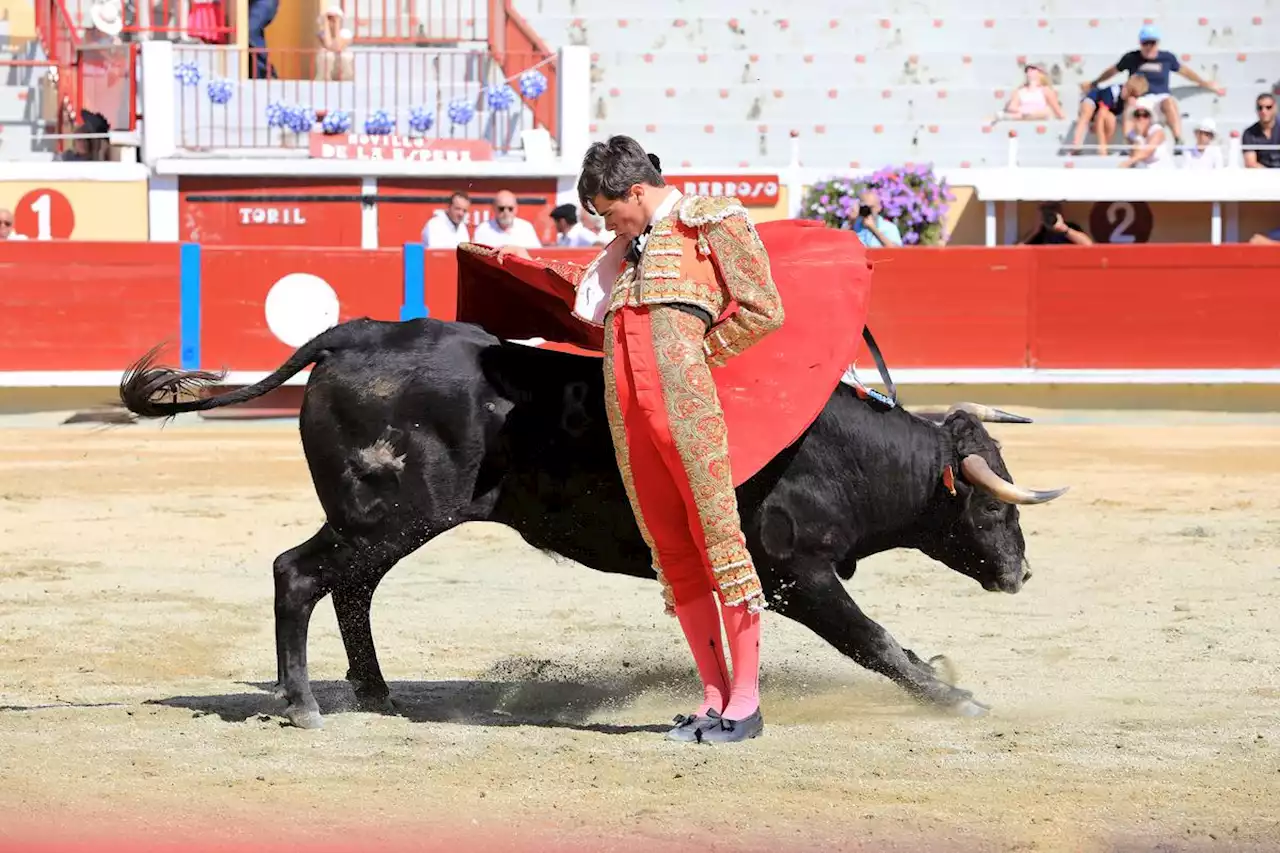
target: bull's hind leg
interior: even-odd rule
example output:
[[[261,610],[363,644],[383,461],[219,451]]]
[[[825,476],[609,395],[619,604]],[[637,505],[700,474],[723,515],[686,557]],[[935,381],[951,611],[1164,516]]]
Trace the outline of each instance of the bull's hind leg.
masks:
[[[349,555],[349,550],[329,525],[325,524],[316,534],[304,543],[281,554],[274,562],[276,644],[279,682],[277,686],[287,703],[285,714],[295,725],[304,728],[321,728],[323,721],[310,685],[307,667],[307,643],[309,622],[315,606],[331,590]]]
[[[849,595],[828,561],[818,560],[807,565],[792,564],[785,573],[789,579],[783,588],[773,593],[772,573],[765,573],[766,588],[770,590],[770,604],[776,611],[805,625],[841,652],[868,669],[888,677],[919,700],[967,716],[982,715],[987,708],[973,700],[972,694],[939,680],[933,667],[902,647],[886,630],[864,614]]]

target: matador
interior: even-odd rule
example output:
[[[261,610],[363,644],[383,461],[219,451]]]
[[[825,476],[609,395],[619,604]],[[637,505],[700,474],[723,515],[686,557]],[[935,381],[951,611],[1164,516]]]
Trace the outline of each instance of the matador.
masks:
[[[604,328],[606,405],[619,469],[640,530],[652,553],[655,571],[692,652],[703,686],[703,701],[693,714],[677,716],[668,739],[708,743],[737,742],[758,736],[764,730],[758,690],[762,609],[767,605],[741,526],[730,465],[727,429],[710,371],[780,327],[785,317],[765,249],[740,201],[734,198],[687,195],[664,183],[657,160],[628,136],[593,144],[585,155],[577,189],[583,207],[601,216],[616,237],[591,264],[568,270],[576,290],[575,315]],[[498,252],[529,258],[522,249],[505,249]],[[731,676],[722,637],[727,634]]]

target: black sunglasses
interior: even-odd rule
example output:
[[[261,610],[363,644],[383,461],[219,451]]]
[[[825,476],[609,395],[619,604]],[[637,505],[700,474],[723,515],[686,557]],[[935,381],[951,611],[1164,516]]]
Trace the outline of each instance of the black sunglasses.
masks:
[[[1274,109],[1275,105],[1274,103],[1260,103],[1256,104],[1256,111],[1268,111]]]
[[[1151,118],[1151,113],[1144,110],[1142,111],[1135,111],[1133,115],[1136,118],[1142,118],[1140,117]]]
[[[517,209],[513,206],[496,206],[496,210],[500,212],[511,212]]]

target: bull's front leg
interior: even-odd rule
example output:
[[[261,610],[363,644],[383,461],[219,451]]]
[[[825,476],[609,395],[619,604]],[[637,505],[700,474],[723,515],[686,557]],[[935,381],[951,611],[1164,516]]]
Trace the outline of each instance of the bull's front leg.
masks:
[[[932,666],[901,646],[887,631],[863,613],[840,582],[830,562],[823,560],[806,562],[792,561],[782,572],[775,568],[763,576],[772,609],[808,627],[838,650],[864,667],[891,679],[918,700],[967,717],[986,714],[987,707],[974,700],[971,693],[940,680]]]

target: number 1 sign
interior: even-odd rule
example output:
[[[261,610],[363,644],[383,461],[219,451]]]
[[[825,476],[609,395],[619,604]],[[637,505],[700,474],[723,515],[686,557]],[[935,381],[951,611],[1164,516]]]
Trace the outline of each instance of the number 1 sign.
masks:
[[[68,239],[74,231],[75,219],[73,208],[67,197],[55,189],[41,188],[25,193],[15,207],[15,232],[32,240]]]

